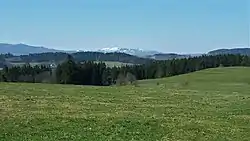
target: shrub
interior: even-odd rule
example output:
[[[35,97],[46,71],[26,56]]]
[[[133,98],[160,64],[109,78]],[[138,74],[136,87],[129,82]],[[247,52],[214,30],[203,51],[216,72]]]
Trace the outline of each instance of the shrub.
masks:
[[[123,74],[119,74],[116,81],[116,85],[123,86],[123,85],[127,85],[127,80],[125,76]]]
[[[135,83],[137,79],[136,78],[133,74],[128,72],[126,76],[127,83],[128,82],[131,84]]]

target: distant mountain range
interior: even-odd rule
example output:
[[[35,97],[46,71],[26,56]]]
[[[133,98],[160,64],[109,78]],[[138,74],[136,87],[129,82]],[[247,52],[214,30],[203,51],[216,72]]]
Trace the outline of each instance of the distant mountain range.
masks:
[[[52,49],[44,47],[33,46],[24,44],[14,44],[0,43],[0,54],[7,54],[9,53],[15,55],[25,55],[37,53],[41,53],[54,52],[60,52],[71,53],[78,52],[76,51],[68,51]]]
[[[117,47],[113,47],[111,48],[105,48],[98,50],[98,52],[109,53],[116,52],[121,53],[125,53],[131,55],[137,56],[140,57],[144,57],[160,53],[161,52],[149,50],[137,49],[121,48]]]
[[[105,53],[123,53],[143,58],[146,58],[158,60],[163,60],[174,59],[185,58],[203,55],[201,54],[185,54],[167,53],[163,53],[156,51],[150,50],[136,49],[122,48],[116,47],[113,47],[109,48],[105,48],[97,50],[96,52]],[[5,54],[9,53],[15,55],[25,55],[37,53],[45,53],[49,52],[53,53],[57,52],[68,53],[73,53],[82,52],[80,51],[68,51],[52,49],[44,47],[40,47],[23,44],[12,44],[0,43],[0,54]],[[220,49],[212,51],[205,53],[205,55],[209,55],[228,54],[235,54],[250,55],[250,48],[236,48],[232,49]]]
[[[43,47],[37,47],[24,44],[10,44],[0,43],[0,52],[1,54],[5,54],[10,53],[16,55],[25,55],[31,53],[31,54],[33,53],[37,53],[54,52],[62,52],[59,50],[51,49]]]
[[[200,56],[202,54],[184,54],[168,53],[164,53],[157,51],[150,50],[136,49],[121,48],[117,47],[113,47],[111,48],[104,48],[97,51],[99,52],[106,53],[110,53],[114,52],[119,53],[124,53],[135,56],[144,58],[148,58],[157,60],[161,60],[176,59],[192,57],[196,56]]]

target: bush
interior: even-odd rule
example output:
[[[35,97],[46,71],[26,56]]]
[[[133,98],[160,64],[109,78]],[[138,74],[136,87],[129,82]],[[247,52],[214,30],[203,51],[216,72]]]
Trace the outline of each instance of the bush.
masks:
[[[126,75],[126,76],[122,74],[119,74],[117,80],[116,79],[116,84],[122,86],[122,85],[126,85],[130,84],[136,86],[138,86],[137,80],[135,76],[131,73],[128,72]]]
[[[116,85],[122,86],[123,85],[127,85],[127,81],[126,77],[122,74],[119,74],[116,81]]]
[[[128,82],[131,84],[135,83],[137,79],[136,78],[133,74],[128,72],[126,76],[127,83]]]

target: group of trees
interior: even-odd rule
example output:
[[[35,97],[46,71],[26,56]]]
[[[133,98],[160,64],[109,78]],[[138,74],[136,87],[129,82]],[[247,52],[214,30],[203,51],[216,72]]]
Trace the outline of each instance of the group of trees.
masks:
[[[106,76],[104,76],[107,71],[106,67],[104,63],[96,63],[89,61],[84,62],[80,63],[76,63],[72,57],[70,56],[68,56],[67,60],[61,64],[58,65],[56,71],[56,77],[57,83],[66,84],[73,84],[92,85],[101,85],[105,83],[104,81],[106,81],[104,77]]]
[[[50,67],[42,65],[40,66],[37,65],[33,67],[29,64],[26,64],[22,66],[16,66],[10,67],[4,66],[4,67],[0,72],[1,78],[0,76],[0,81],[7,82],[27,82],[38,83],[45,82],[46,79],[48,79],[52,80],[52,71],[50,68]]]
[[[136,77],[126,69],[131,67],[128,66],[124,67],[113,67],[111,68],[106,66],[106,64],[101,62],[97,63],[92,61],[87,61],[80,63],[76,63],[73,58],[70,55],[67,60],[63,63],[57,66],[56,73],[57,83],[66,84],[70,84],[91,85],[110,85],[119,83],[120,84],[134,83],[136,79]]]
[[[226,67],[233,66],[250,66],[250,56],[234,55],[218,55],[216,56],[204,56],[189,58],[177,59],[162,61],[155,61],[148,63],[140,65],[128,65],[126,66],[109,68],[103,63],[95,63],[90,61],[86,61],[82,63],[76,63],[72,57],[70,57],[63,63],[57,67],[56,76],[58,83],[69,84],[94,85],[105,85],[120,84],[133,83],[137,80],[148,79],[152,79],[173,76],[192,72],[200,70],[209,68],[213,68],[222,66]]]
[[[173,76],[187,73],[209,68],[213,68],[222,66],[226,67],[233,66],[250,66],[250,56],[232,55],[228,55],[204,56],[189,58],[177,59],[162,61],[151,61],[144,64],[136,65],[131,65],[119,67],[113,67],[111,68],[106,66],[105,63],[96,63],[92,61],[76,62],[72,56],[68,55],[67,59],[62,63],[58,65],[55,71],[53,71],[49,68],[44,66],[42,67],[34,66],[36,67],[26,66],[21,67],[5,68],[2,72],[2,80],[7,81],[19,81],[20,75],[27,75],[32,77],[31,82],[37,82],[35,77],[42,73],[47,72],[51,72],[46,76],[55,78],[55,83],[66,84],[91,85],[105,85],[134,83],[138,80],[147,79],[152,79]]]

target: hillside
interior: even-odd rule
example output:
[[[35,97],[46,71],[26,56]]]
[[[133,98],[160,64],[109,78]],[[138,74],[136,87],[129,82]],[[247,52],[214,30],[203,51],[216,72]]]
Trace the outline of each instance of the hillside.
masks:
[[[91,52],[76,52],[78,53],[73,53],[71,54],[74,59],[78,62],[87,61],[108,61],[125,63],[138,64],[143,64],[147,63],[151,61],[151,59],[143,58],[138,57],[123,53],[109,53]],[[11,56],[11,55],[4,57],[5,60],[10,63],[23,63],[27,62],[31,63],[50,62],[54,62],[59,63],[65,60],[68,54],[66,53],[61,53],[57,52],[59,53],[45,53],[33,54],[17,56]]]
[[[33,46],[28,45],[24,44],[12,44],[0,43],[0,54],[6,54],[10,53],[16,55],[26,55],[32,53],[30,54],[34,53],[38,53],[53,52],[64,52],[61,50],[49,49],[49,48]]]
[[[191,56],[189,55],[184,55],[169,53],[161,53],[157,51],[150,50],[136,49],[124,48],[113,47],[109,48],[103,48],[96,51],[91,51],[94,52],[106,54],[127,54],[127,55],[139,57],[144,58],[149,58],[159,60],[165,60],[181,58],[185,58]],[[84,51],[69,51],[52,49],[44,47],[35,46],[23,44],[14,44],[0,43],[0,54],[8,54],[8,53],[12,54],[16,56],[31,56],[28,54],[41,54],[62,53],[74,53],[83,55],[87,54],[82,52]],[[104,61],[111,61],[109,60],[101,60]],[[54,60],[59,60],[55,58],[54,58]],[[90,51],[86,52],[89,53],[89,52]]]
[[[125,63],[113,61],[104,61],[103,63],[105,63],[107,67],[112,67],[110,68],[115,67],[120,67],[130,65],[135,65],[131,63]],[[94,61],[97,63],[102,63],[100,61]]]
[[[250,119],[250,97],[249,93],[250,85],[250,68],[237,67],[235,68],[223,68],[209,69],[192,73],[161,79],[140,81],[138,87],[127,86],[119,87],[115,86],[111,87],[77,86],[67,85],[29,84],[21,83],[0,83],[0,100],[1,104],[0,115],[0,140],[35,140],[146,140],[235,140],[233,141],[250,140]]]
[[[122,48],[116,47],[112,47],[110,48],[105,48],[98,50],[98,52],[109,53],[123,53],[131,55],[140,57],[144,57],[160,53],[161,52],[150,50],[138,49]]]
[[[16,44],[0,43],[0,54],[8,54],[8,53],[16,55],[26,55],[30,54],[47,53],[53,53],[58,52],[71,53],[82,52],[84,51],[78,50],[67,51],[63,50],[58,50],[50,48],[40,46],[36,46],[23,44]],[[103,48],[92,52],[110,53],[123,53],[131,55],[140,57],[144,57],[148,55],[151,55],[159,53],[160,52],[147,50],[139,49],[121,48],[116,47],[113,47],[109,48]]]
[[[145,80],[141,81],[142,86],[143,85],[152,85],[157,83],[164,84],[168,85],[172,87],[177,87],[182,85],[183,84],[188,83],[188,88],[200,89],[205,90],[203,89],[212,90],[218,90],[222,89],[230,91],[230,88],[225,86],[232,86],[231,88],[233,89],[237,88],[241,88],[241,86],[247,86],[247,88],[249,83],[249,89],[250,87],[250,76],[247,75],[250,71],[250,67],[228,67],[222,68],[224,67],[221,68],[215,68],[198,71],[193,73],[189,73],[161,79]],[[205,84],[209,84],[209,87],[205,85]]]
[[[161,54],[157,53],[159,54],[150,55],[146,57],[149,58],[157,60],[166,60],[177,59],[188,58],[193,56],[187,55],[183,55],[172,53],[162,54],[164,53]]]
[[[227,54],[237,54],[246,55],[250,55],[250,48],[236,48],[232,49],[220,49],[208,52],[208,55],[212,55]]]
[[[7,54],[9,53],[15,55],[11,57],[9,56],[10,60],[15,60],[13,61],[19,60],[19,62],[29,61],[32,62],[38,61],[35,63],[42,62],[49,62],[53,61],[57,62],[57,61],[61,62],[66,55],[66,53],[72,54],[79,61],[87,60],[96,61],[116,61],[124,63],[132,63],[141,64],[145,63],[148,59],[160,60],[164,60],[179,59],[192,57],[204,55],[212,55],[229,54],[233,54],[250,55],[250,48],[244,48],[224,49],[220,49],[211,51],[206,54],[188,54],[166,53],[162,53],[157,51],[151,50],[124,48],[115,47],[107,48],[100,49],[96,51],[77,51],[71,50],[73,51],[58,50],[39,46],[35,46],[23,44],[14,44],[0,43],[0,54]],[[44,58],[45,55],[49,56],[48,58]]]

